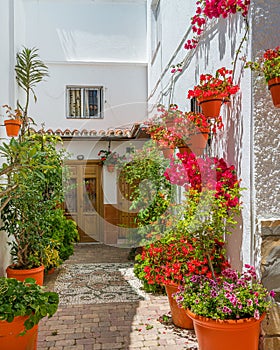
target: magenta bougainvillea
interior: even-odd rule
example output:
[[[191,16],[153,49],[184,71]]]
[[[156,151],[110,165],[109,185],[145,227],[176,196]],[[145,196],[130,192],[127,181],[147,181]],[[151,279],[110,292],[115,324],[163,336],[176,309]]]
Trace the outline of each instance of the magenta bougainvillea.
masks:
[[[189,40],[185,44],[185,49],[193,49],[197,46],[199,38],[203,32],[206,26],[207,22],[213,18],[221,18],[219,17],[227,18],[230,14],[234,14],[241,11],[242,16],[246,17],[247,16],[250,4],[250,0],[199,0],[195,3],[197,4],[196,13],[192,18],[191,24],[193,33],[196,36]]]
[[[220,201],[220,203],[228,208],[237,208],[240,204],[239,197],[240,199],[240,180],[238,180],[234,165],[229,166],[223,158],[197,158],[194,153],[188,154],[178,154],[177,155],[181,162],[177,162],[172,158],[170,164],[166,170],[164,176],[173,184],[183,186],[187,190],[195,190],[199,192],[205,190],[215,191],[215,198]]]

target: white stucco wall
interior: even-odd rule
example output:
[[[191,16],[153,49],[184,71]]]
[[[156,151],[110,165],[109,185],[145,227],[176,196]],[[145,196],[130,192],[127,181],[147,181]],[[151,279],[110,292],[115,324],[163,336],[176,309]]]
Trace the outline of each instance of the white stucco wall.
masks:
[[[123,61],[146,62],[146,1],[142,0],[101,0],[97,1],[85,0],[23,0],[24,6],[24,15],[26,19],[26,44],[31,47],[35,46],[40,48],[42,57],[48,61]]]
[[[39,99],[35,105],[32,100],[30,110],[30,116],[34,118],[39,127],[41,122],[45,122],[46,128],[59,129],[64,130],[68,128],[71,130],[77,129],[81,130],[85,128],[87,129],[106,130],[109,128],[124,127],[131,125],[135,122],[143,120],[146,116],[146,65],[140,64],[128,64],[98,63],[86,64],[49,64],[49,71],[50,75],[45,82],[40,83],[35,91]],[[104,119],[66,119],[66,85],[83,86],[103,86],[104,90]]]
[[[46,129],[88,129],[105,130],[109,128],[130,126],[135,122],[146,118],[147,75],[146,20],[146,0],[55,0],[20,0],[15,3],[15,51],[21,50],[23,45],[29,48],[34,47],[38,48],[40,57],[48,65],[50,77],[36,87],[37,105],[31,100],[29,115],[35,120],[38,129],[44,121]],[[73,119],[66,119],[66,85],[83,86],[104,86],[104,118],[89,121]],[[16,95],[21,96],[20,101],[25,102],[24,94],[16,88]]]

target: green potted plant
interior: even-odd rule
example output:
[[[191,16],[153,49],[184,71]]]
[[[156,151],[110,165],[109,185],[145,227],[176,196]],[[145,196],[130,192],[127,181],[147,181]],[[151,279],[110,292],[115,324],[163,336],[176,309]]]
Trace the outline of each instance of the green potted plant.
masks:
[[[257,278],[255,268],[249,265],[245,265],[246,272],[240,273],[232,269],[224,270],[219,278],[196,275],[185,277],[185,282],[174,296],[179,306],[187,310],[187,314],[193,319],[196,334],[198,339],[199,349],[204,350],[234,350],[238,349],[243,350],[257,350],[259,341],[260,323],[264,318],[266,313],[272,304],[273,291],[268,291]]]
[[[219,116],[221,106],[223,102],[228,102],[230,95],[233,95],[237,93],[239,89],[238,84],[234,85],[232,78],[232,70],[228,70],[224,66],[216,71],[215,75],[209,74],[201,74],[199,84],[195,86],[193,90],[188,90],[188,98],[197,98],[203,112],[207,117],[211,117],[215,118]]]
[[[20,109],[16,109],[13,111],[12,112],[12,108],[6,104],[1,107],[6,108],[6,114],[9,119],[4,120],[4,124],[6,128],[6,132],[8,137],[14,137],[18,136],[19,132],[22,122],[22,113]]]
[[[74,243],[78,241],[79,237],[77,225],[73,220],[68,220],[65,216],[63,210],[59,208],[56,208],[51,211],[45,212],[45,220],[48,224],[48,225],[44,234],[49,240],[50,242],[45,249],[45,257],[43,263],[45,268],[45,272],[48,272],[54,268],[58,267],[61,263],[68,259],[74,252]]]
[[[16,55],[16,63],[15,67],[16,79],[18,85],[25,93],[25,101],[23,106],[18,101],[18,106],[22,113],[22,125],[21,134],[24,135],[28,126],[30,122],[35,122],[29,117],[28,112],[30,100],[30,96],[33,95],[34,101],[37,102],[37,97],[35,93],[35,88],[37,84],[44,80],[45,77],[49,76],[48,72],[48,68],[40,58],[38,53],[38,49],[34,47],[30,49],[30,48],[23,47],[22,51],[18,52]]]
[[[255,71],[264,76],[267,83],[272,96],[273,103],[275,107],[280,107],[280,47],[277,47],[273,49],[268,49],[264,52],[263,56],[256,61],[252,62],[253,61],[247,61],[245,67],[247,68],[251,68],[252,71]]]
[[[0,345],[1,349],[18,350],[36,349],[38,328],[38,323],[42,318],[46,316],[50,317],[54,315],[57,310],[59,299],[58,294],[54,292],[45,292],[42,287],[38,286],[33,279],[28,279],[24,282],[11,278],[0,277]]]
[[[6,203],[2,211],[3,228],[12,239],[10,243],[11,247],[11,253],[13,264],[7,268],[8,277],[15,277],[24,280],[27,276],[21,274],[26,273],[28,277],[32,277],[36,278],[33,273],[39,274],[37,281],[41,284],[43,283],[43,265],[45,249],[50,243],[50,238],[46,234],[51,228],[51,223],[49,219],[56,207],[63,202],[63,171],[62,162],[65,156],[63,151],[56,151],[56,145],[59,139],[49,135],[37,135],[35,134],[20,140],[12,139],[9,145],[5,144],[0,148],[2,155],[6,158],[6,162],[1,166],[6,169],[13,166],[18,163],[24,165],[24,171],[20,170],[9,175],[6,187],[10,189],[3,199]]]

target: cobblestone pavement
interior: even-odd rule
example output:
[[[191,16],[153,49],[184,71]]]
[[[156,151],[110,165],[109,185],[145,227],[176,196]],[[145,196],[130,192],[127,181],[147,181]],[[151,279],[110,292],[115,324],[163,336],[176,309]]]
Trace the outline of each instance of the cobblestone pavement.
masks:
[[[173,326],[170,322],[168,301],[166,296],[154,296],[150,295],[148,300],[143,300],[132,302],[73,305],[60,305],[56,314],[50,319],[44,318],[39,325],[38,350],[100,350],[104,349],[133,350],[159,350],[170,350],[197,349],[193,331],[182,330]],[[127,263],[129,250],[96,244],[76,245],[74,254],[66,264],[107,263]],[[52,275],[46,277],[45,285],[49,289],[53,289],[59,270]],[[159,321],[164,315],[167,322],[163,323]]]

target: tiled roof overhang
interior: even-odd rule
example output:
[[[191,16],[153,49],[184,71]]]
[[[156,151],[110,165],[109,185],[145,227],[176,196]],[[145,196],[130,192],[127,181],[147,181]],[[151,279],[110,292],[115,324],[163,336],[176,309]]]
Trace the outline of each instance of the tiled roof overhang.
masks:
[[[135,124],[130,128],[112,128],[105,130],[99,130],[91,129],[93,130],[84,129],[80,130],[76,129],[72,130],[68,129],[63,130],[59,129],[51,129],[35,131],[38,133],[43,133],[60,136],[64,140],[113,140],[119,141],[137,139],[149,139],[150,137],[146,132],[146,126],[142,124]]]

